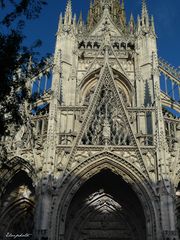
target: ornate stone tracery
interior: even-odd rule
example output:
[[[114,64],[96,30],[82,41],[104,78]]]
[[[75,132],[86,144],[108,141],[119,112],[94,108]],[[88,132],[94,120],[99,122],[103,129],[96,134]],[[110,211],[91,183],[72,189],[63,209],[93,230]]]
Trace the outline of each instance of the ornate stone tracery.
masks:
[[[131,136],[129,132],[129,129],[125,127],[126,124],[121,111],[119,104],[119,102],[108,81],[109,80],[106,80],[103,85],[97,101],[96,104],[93,119],[94,119],[90,126],[88,130],[84,135],[82,139],[82,144],[93,145],[130,145],[132,144],[131,140]]]

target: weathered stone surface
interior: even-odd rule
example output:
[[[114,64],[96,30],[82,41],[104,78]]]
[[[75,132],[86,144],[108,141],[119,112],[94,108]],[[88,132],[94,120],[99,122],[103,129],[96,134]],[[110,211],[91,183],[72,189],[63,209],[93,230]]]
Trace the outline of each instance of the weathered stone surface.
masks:
[[[160,70],[163,65],[158,63],[156,36],[153,19],[150,20],[145,1],[143,1],[142,13],[135,24],[132,15],[128,25],[126,21],[124,3],[114,0],[94,0],[90,8],[87,27],[80,18],[78,23],[72,13],[71,1],[69,0],[64,17],[60,16],[54,57],[52,87],[46,107],[35,116],[28,113],[26,124],[16,133],[11,125],[11,137],[2,140],[0,159],[0,187],[1,191],[0,220],[0,238],[5,239],[6,233],[18,234],[27,232],[33,235],[32,239],[39,240],[108,240],[179,240],[178,236],[180,217],[179,197],[180,187],[180,141],[179,120],[163,110],[162,94],[160,90]]]

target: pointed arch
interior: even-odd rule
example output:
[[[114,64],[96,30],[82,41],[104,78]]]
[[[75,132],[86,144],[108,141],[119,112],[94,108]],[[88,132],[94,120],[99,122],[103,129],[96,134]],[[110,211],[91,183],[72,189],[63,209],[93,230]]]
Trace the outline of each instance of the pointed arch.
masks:
[[[8,232],[15,234],[19,234],[19,232],[27,232],[31,234],[33,230],[33,223],[35,204],[35,193],[34,184],[36,181],[37,177],[34,169],[29,162],[19,157],[15,157],[2,164],[2,168],[1,175],[3,182],[1,182],[1,195],[0,216],[0,220],[1,224],[0,229],[0,238],[4,239],[4,235]]]
[[[73,214],[72,208],[70,210],[69,217],[67,221],[65,239],[69,240],[73,236],[75,236],[74,240],[81,239],[82,235],[90,235],[93,239],[93,235],[99,234],[99,236],[115,238],[118,236],[118,239],[124,236],[128,237],[133,240],[137,239],[137,235],[143,236],[143,233],[139,234],[135,229],[135,225],[133,220],[133,213],[124,208],[126,206],[122,206],[115,197],[110,194],[107,194],[103,189],[99,189],[101,190],[95,192],[85,199],[84,200],[82,205],[78,204],[78,208],[73,209],[76,214]],[[75,195],[79,196],[79,192]],[[73,199],[73,203],[77,201]]]
[[[134,94],[134,88],[132,85],[132,84],[128,78],[116,69],[112,68],[112,70],[115,80],[115,84],[117,85],[117,89],[118,89],[120,93],[128,104],[129,105],[131,105],[132,101],[132,98]],[[89,96],[91,94],[92,96],[95,90],[97,82],[98,84],[98,79],[101,69],[99,68],[95,69],[97,70],[92,71],[84,78],[79,87],[80,87],[81,98],[81,102],[84,102],[85,98]],[[89,105],[89,102],[88,103]]]
[[[37,176],[35,170],[31,164],[27,161],[22,158],[16,156],[9,160],[6,161],[8,162],[3,163],[2,168],[0,175],[1,179],[3,179],[3,182],[0,184],[2,189],[2,194],[6,188],[6,187],[10,181],[18,172],[23,171],[31,178],[33,182],[35,182],[37,178]]]
[[[93,92],[96,84],[97,84],[98,79],[97,77],[100,73],[100,68],[99,68],[95,70],[90,73],[84,78],[79,87],[80,88],[81,98],[81,102],[84,102],[86,97],[91,93],[91,92],[93,88]]]
[[[121,176],[126,183],[130,184],[133,190],[138,197],[143,207],[146,218],[147,234],[152,237],[148,238],[149,239],[156,240],[156,230],[155,226],[159,225],[156,206],[156,200],[155,194],[152,187],[149,182],[143,174],[133,165],[122,158],[109,152],[103,152],[101,153],[89,158],[82,163],[73,170],[65,179],[59,188],[59,195],[54,202],[51,225],[51,234],[52,239],[59,240],[64,240],[65,225],[67,214],[68,209],[73,197],[76,193],[86,181],[94,176],[103,170],[108,169],[117,175]]]
[[[3,237],[2,235],[8,233],[6,232],[10,232],[14,234],[19,234],[21,231],[26,233],[32,234],[33,228],[34,213],[35,205],[34,200],[30,199],[24,197],[24,198],[17,199],[16,201],[12,202],[6,207],[3,208],[1,213],[0,220],[1,224],[0,229],[0,236]]]

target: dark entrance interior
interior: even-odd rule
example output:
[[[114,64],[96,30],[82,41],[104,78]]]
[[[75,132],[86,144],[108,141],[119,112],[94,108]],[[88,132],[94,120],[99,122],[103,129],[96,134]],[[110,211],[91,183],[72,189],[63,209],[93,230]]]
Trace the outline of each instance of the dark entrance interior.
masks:
[[[74,196],[69,208],[66,223],[66,227],[65,240],[146,240],[146,223],[144,213],[140,202],[134,191],[132,189],[130,185],[124,181],[121,177],[116,175],[109,170],[104,170],[87,181]]]
[[[0,207],[1,214],[0,219],[1,226],[0,227],[0,238],[4,239],[13,238],[13,237],[7,234],[18,235],[23,235],[16,239],[28,239],[28,240],[32,239],[34,216],[35,195],[35,191],[32,182],[31,178],[24,171],[20,171],[14,175],[8,184],[5,193],[3,194],[2,201]]]

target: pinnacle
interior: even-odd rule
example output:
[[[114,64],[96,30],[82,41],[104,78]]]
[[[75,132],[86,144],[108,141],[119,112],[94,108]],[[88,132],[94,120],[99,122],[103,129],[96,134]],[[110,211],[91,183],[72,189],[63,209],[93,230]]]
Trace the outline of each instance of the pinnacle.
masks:
[[[67,0],[67,2],[65,14],[65,22],[64,20],[65,24],[71,25],[72,17],[72,5],[71,0]]]
[[[67,6],[72,6],[72,1],[71,0],[67,0]]]
[[[146,0],[142,0],[142,25],[143,27],[148,29],[150,24],[149,20],[149,16],[147,7]]]
[[[132,13],[131,12],[130,21],[133,21],[134,23],[134,17]]]
[[[93,4],[92,0],[90,2],[90,8],[94,7],[93,6]]]
[[[124,1],[124,0],[122,0],[122,5],[121,6],[124,11],[125,6]]]
[[[142,17],[146,16],[147,14],[148,16],[147,3],[146,5],[146,0],[142,0]]]
[[[67,0],[66,11],[66,12],[71,11],[72,11],[72,4],[71,0]]]
[[[81,10],[79,17],[79,21],[78,19],[79,24],[83,22],[82,11]]]

